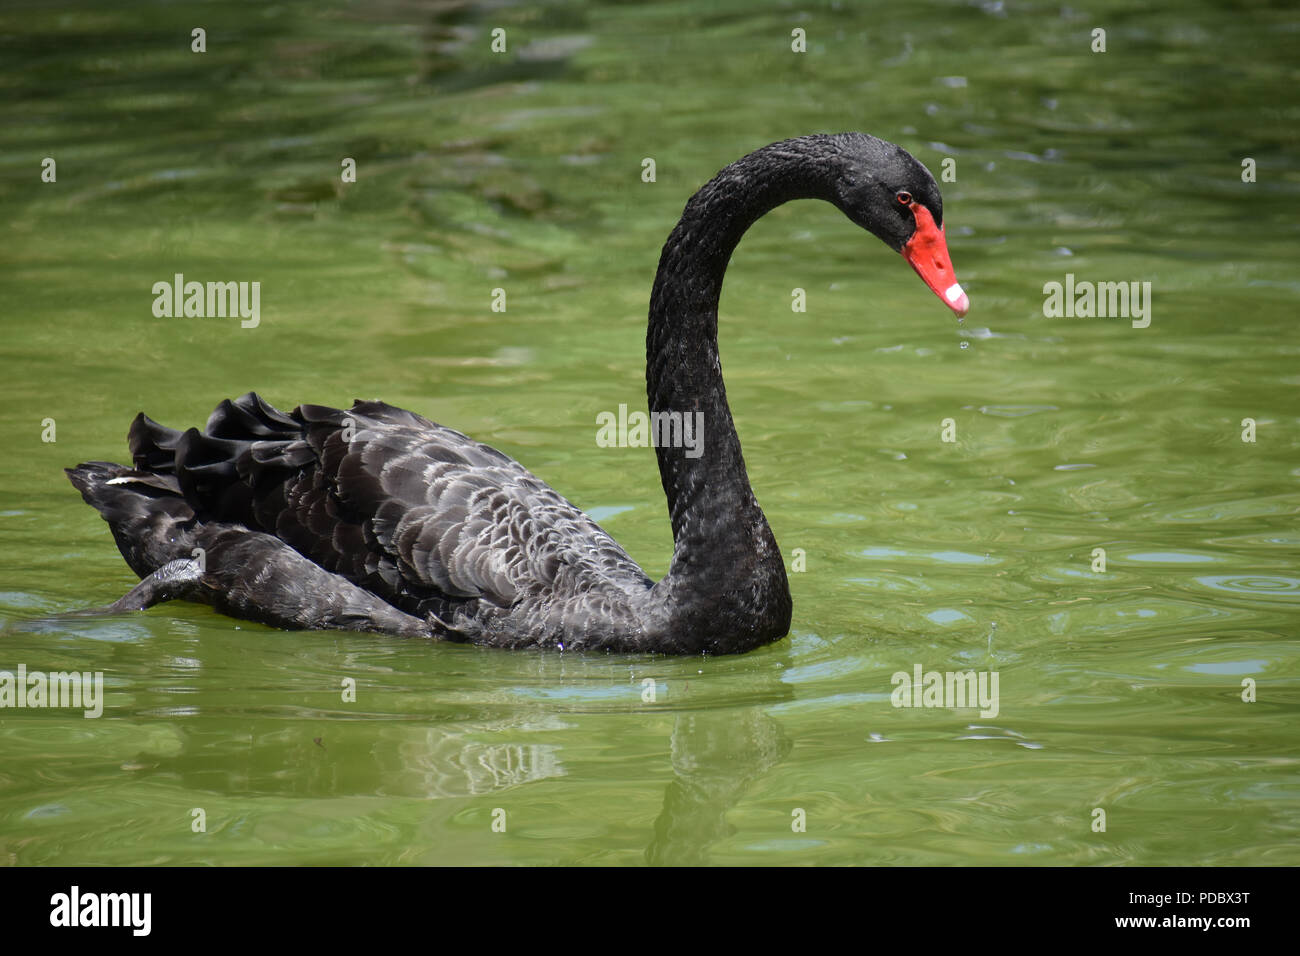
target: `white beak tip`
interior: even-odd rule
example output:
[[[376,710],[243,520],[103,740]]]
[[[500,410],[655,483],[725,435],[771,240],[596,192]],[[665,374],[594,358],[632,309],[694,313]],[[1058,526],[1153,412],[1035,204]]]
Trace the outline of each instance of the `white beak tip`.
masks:
[[[965,315],[969,310],[969,299],[959,283],[954,283],[944,292],[944,298],[956,314],[960,317]]]

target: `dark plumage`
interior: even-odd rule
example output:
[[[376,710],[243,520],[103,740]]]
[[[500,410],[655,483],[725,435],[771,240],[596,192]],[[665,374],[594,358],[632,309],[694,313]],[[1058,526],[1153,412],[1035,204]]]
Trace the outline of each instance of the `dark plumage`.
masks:
[[[896,197],[906,189],[941,227],[942,203],[930,173],[902,149],[859,133],[796,138],[766,147],[727,167],[692,198],[664,247],[651,298],[646,353],[650,412],[703,413],[705,442],[698,458],[675,446],[656,449],[676,544],[670,573],[655,584],[594,521],[512,459],[451,429],[378,401],[358,401],[348,410],[304,404],[285,415],[252,392],[218,406],[203,429],[177,433],[139,414],[129,430],[134,469],[96,461],[68,470],[72,482],[108,522],[127,563],[145,580],[108,610],[136,609],[176,597],[207,602],[226,613],[284,627],[341,628],[438,637],[505,647],[535,646],[673,653],[744,651],[786,635],[792,608],[782,555],[750,487],[725,394],[717,350],[717,306],[727,262],[745,230],[770,208],[797,197],[829,200],[896,250],[903,250],[922,219]]]

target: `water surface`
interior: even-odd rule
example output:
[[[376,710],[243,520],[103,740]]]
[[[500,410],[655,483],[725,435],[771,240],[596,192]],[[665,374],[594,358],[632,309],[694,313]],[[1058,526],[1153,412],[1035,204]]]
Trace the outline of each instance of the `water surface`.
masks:
[[[124,458],[126,425],[138,410],[171,425],[201,424],[218,400],[253,388],[281,407],[381,396],[509,452],[594,516],[657,578],[666,571],[672,543],[651,451],[596,447],[597,413],[642,407],[645,309],[660,246],[689,194],[724,164],[767,142],[807,132],[862,129],[906,146],[935,172],[953,158],[957,181],[943,184],[951,256],[974,306],[960,325],[897,257],[823,203],[792,203],[761,220],[736,252],[723,294],[721,339],[728,389],[756,493],[790,562],[795,614],[790,638],[741,657],[683,659],[495,651],[357,635],[277,633],[191,605],[0,632],[0,669],[103,671],[108,701],[99,720],[60,710],[0,710],[0,862],[15,864],[643,864],[1298,864],[1299,362],[1298,357],[1296,16],[1279,5],[1060,3],[748,4],[214,3],[195,9],[132,3],[8,6],[0,16],[0,202],[4,210],[0,400],[0,614],[9,624],[115,598],[134,582],[104,526],[60,471],[82,460]],[[262,322],[153,317],[151,286],[179,272],[194,280],[259,280]],[[891,674],[923,669],[998,671],[1000,712],[891,707]],[[1152,322],[1043,316],[1043,283],[1077,279],[1152,282]],[[194,25],[208,29],[207,54],[189,51]],[[57,159],[57,183],[39,182],[43,157]],[[1095,26],[1108,28],[1106,54],[1089,51]],[[808,53],[790,52],[792,28],[807,30]],[[507,55],[488,49],[496,26],[507,29]],[[357,183],[339,182],[344,157],[357,160]],[[807,313],[791,312],[792,289],[806,290]],[[1257,183],[1240,181],[1244,157],[1256,160]]]

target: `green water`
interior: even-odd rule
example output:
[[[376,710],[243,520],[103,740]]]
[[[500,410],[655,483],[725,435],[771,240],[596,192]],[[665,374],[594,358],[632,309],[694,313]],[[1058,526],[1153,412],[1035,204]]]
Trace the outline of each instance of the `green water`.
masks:
[[[742,657],[682,659],[499,651],[354,635],[278,632],[177,603],[127,617],[0,630],[0,669],[103,671],[107,701],[99,720],[66,710],[0,710],[0,864],[640,864],[1300,864],[1300,640],[1300,411],[1296,15],[1280,5],[1092,2],[1084,14],[1053,2],[765,5],[746,2],[480,6],[394,0],[376,3],[6,5],[0,16],[1,321],[0,620],[11,623],[114,599],[134,583],[105,526],[60,471],[84,459],[124,459],[126,426],[139,409],[170,425],[200,424],[219,399],[253,389],[283,407],[381,396],[507,451],[597,518],[654,577],[665,573],[672,543],[651,451],[596,447],[596,414],[643,403],[644,320],[658,250],[689,194],[724,164],[769,141],[808,132],[862,129],[906,146],[935,172],[955,158],[956,181],[942,183],[951,256],[974,306],[960,326],[899,258],[824,203],[792,203],[760,221],[735,254],[722,301],[721,344],[729,393],[756,492],[793,567],[794,621],[790,638]],[[219,318],[154,318],[151,286],[180,272],[195,280],[261,282],[260,326]],[[891,707],[891,674],[914,669],[998,672],[1000,713]],[[1069,274],[1091,281],[1150,281],[1152,319],[1044,317],[1042,285]],[[206,27],[208,53],[190,52],[192,27]],[[1107,28],[1107,52],[1090,52],[1092,28]],[[807,30],[808,52],[790,52],[792,28]],[[488,49],[496,26],[507,29],[507,54]],[[342,158],[357,160],[357,182],[340,182]],[[57,160],[57,182],[40,182],[45,156]],[[1242,183],[1242,158],[1256,160],[1258,182]],[[506,313],[490,311],[493,288],[507,290]],[[793,288],[807,291],[807,313],[791,312]]]

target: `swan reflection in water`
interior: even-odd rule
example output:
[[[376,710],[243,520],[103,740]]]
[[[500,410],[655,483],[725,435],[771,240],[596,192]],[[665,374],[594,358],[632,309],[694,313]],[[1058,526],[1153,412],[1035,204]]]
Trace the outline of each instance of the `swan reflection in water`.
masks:
[[[667,787],[662,810],[654,824],[654,836],[644,855],[648,863],[659,865],[689,865],[707,863],[711,845],[735,832],[725,817],[755,782],[791,753],[792,743],[784,734],[778,722],[756,705],[739,710],[713,710],[678,715],[673,729],[671,754],[674,779]]]

